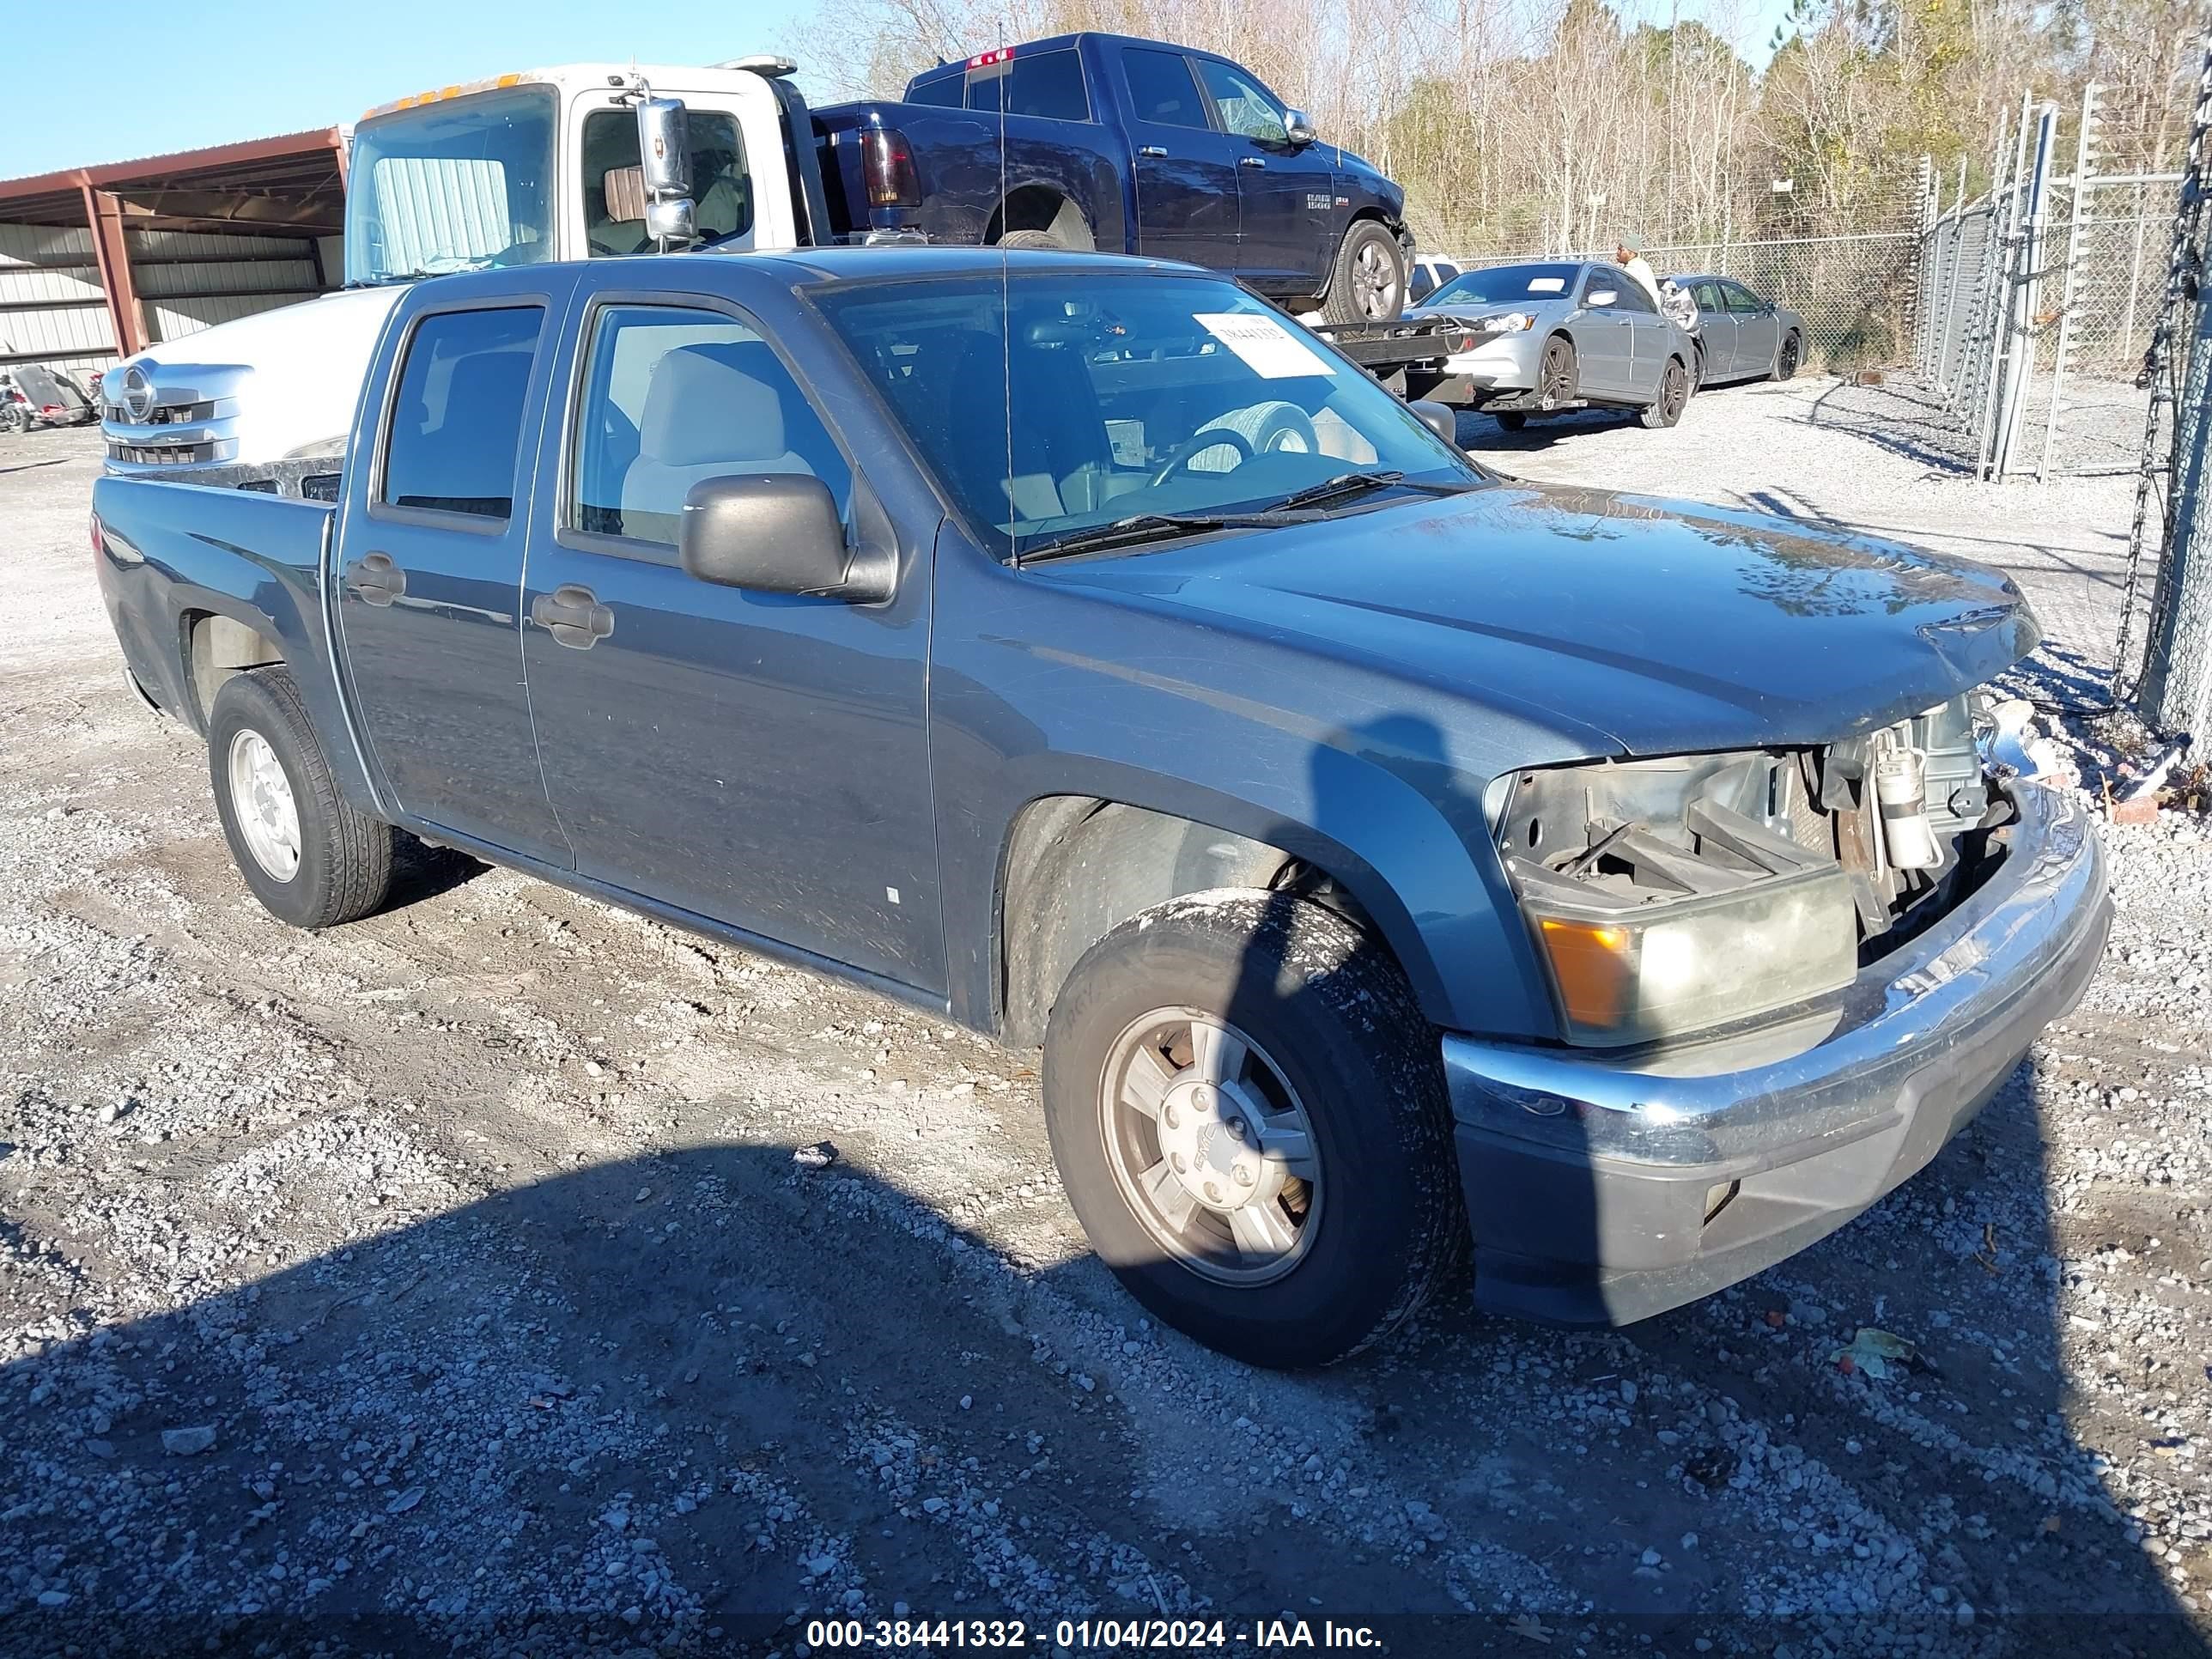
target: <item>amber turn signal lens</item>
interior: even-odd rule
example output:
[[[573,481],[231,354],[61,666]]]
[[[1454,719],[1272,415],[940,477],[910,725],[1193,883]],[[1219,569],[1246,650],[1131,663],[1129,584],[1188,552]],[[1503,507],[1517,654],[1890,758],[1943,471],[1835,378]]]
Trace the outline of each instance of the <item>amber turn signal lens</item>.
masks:
[[[1565,1013],[1577,1024],[1602,1030],[1619,1026],[1624,1018],[1635,973],[1634,933],[1629,927],[1547,917],[1540,919],[1540,930]]]

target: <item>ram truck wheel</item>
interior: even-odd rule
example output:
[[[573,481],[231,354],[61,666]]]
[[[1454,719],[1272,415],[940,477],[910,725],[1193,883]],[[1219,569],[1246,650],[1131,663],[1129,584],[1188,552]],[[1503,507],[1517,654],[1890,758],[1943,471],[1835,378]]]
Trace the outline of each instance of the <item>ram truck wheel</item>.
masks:
[[[1365,219],[1354,221],[1348,228],[1337,252],[1322,307],[1326,322],[1342,325],[1394,321],[1402,314],[1408,287],[1405,252],[1395,237],[1379,222]]]
[[[1438,1042],[1397,964],[1378,944],[1336,914],[1287,896],[1234,888],[1173,899],[1123,923],[1091,948],[1073,970],[1051,1011],[1044,1060],[1044,1107],[1054,1152],[1071,1202],[1096,1250],[1133,1295],[1165,1323],[1238,1359],[1280,1369],[1322,1365],[1346,1357],[1403,1323],[1462,1257],[1466,1237]]]
[[[291,675],[279,665],[234,674],[216,692],[209,726],[210,762],[218,815],[239,871],[260,902],[280,920],[311,932],[350,921],[375,911],[386,899],[391,878],[394,832],[389,825],[357,811],[340,793]]]

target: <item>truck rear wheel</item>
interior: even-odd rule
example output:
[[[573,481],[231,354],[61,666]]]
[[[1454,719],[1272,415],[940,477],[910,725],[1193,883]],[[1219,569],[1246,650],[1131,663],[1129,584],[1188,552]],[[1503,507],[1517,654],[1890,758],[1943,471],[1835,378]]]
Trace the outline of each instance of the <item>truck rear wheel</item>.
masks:
[[[1406,256],[1396,238],[1377,221],[1364,219],[1352,222],[1339,248],[1322,304],[1324,320],[1336,325],[1393,321],[1402,314],[1407,289]]]
[[[1166,1323],[1240,1360],[1270,1367],[1310,1367],[1341,1359],[1403,1323],[1459,1260],[1466,1240],[1437,1040],[1389,953],[1339,915],[1277,893],[1224,889],[1171,900],[1122,924],[1092,947],[1074,968],[1052,1009],[1045,1051],[1043,1097],[1048,1132],[1070,1201],[1097,1253],[1133,1295]]]
[[[390,884],[394,833],[390,826],[356,810],[341,795],[319,743],[295,684],[286,668],[272,666],[234,674],[217,690],[209,726],[210,769],[219,817],[239,871],[262,905],[282,921],[313,931],[356,920],[382,905]]]

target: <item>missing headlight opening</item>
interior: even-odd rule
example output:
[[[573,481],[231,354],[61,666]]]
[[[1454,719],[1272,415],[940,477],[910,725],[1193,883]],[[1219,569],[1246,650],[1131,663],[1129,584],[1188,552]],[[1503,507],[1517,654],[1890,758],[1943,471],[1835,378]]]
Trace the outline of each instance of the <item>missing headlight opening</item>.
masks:
[[[1897,725],[1820,747],[1609,762],[1520,773],[1498,818],[1499,846],[1549,978],[1567,1042],[1607,1048],[1659,1042],[1747,1021],[1831,994],[1954,907],[2000,861],[2012,804],[1990,785],[1976,742],[1976,711],[1964,695]]]

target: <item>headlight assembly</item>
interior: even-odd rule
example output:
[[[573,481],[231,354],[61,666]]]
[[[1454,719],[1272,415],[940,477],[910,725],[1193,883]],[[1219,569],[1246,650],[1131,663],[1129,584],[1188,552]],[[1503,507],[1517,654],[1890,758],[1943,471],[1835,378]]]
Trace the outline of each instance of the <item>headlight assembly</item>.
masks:
[[[1501,850],[1553,994],[1564,1038],[1573,1044],[1613,1047],[1658,1042],[1773,1012],[1846,987],[1857,971],[1857,912],[1853,891],[1796,757],[1760,752],[1605,764],[1521,774],[1498,823]]]
[[[1514,312],[1481,319],[1474,325],[1478,331],[1491,334],[1525,331],[1534,326],[1534,318],[1528,313]]]

